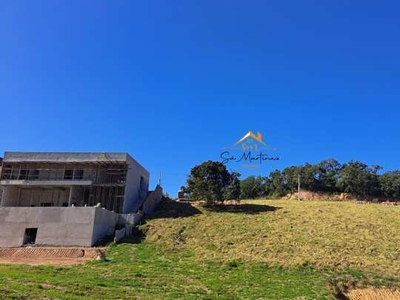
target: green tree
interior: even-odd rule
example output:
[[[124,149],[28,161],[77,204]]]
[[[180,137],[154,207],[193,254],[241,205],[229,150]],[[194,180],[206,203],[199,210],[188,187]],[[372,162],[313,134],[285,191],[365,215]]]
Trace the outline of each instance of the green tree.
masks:
[[[302,188],[311,191],[317,190],[318,183],[315,177],[316,166],[307,163],[303,166],[294,166],[284,169],[282,173],[286,184],[286,188],[292,192],[297,192],[298,184],[298,177],[300,176],[301,180],[301,184]]]
[[[201,200],[206,201],[207,205],[213,204],[217,201],[225,201],[225,193],[226,189],[230,184],[232,180],[232,176],[231,175],[226,168],[225,165],[220,162],[210,161],[205,162],[192,168],[189,176],[187,182],[187,190],[190,194],[190,198],[196,200]]]
[[[299,174],[301,178],[301,185],[303,189],[311,191],[316,191],[318,186],[318,182],[316,179],[316,172],[317,168],[316,165],[311,165],[313,164],[306,163],[305,165],[300,167],[299,170]]]
[[[227,200],[237,200],[240,198],[241,190],[241,182],[239,178],[242,175],[234,170],[230,175],[230,184],[226,187],[224,195],[224,199]]]
[[[250,176],[243,180],[242,180],[240,184],[241,188],[241,198],[244,199],[253,199],[264,196],[265,187],[264,186],[264,179],[260,176],[254,177],[256,176]]]
[[[289,190],[287,186],[287,181],[284,176],[279,170],[274,170],[276,171],[271,172],[265,183],[265,189],[268,196],[279,197],[281,197],[285,195]]]
[[[378,196],[380,192],[379,182],[379,178],[376,172],[382,168],[379,166],[374,166],[370,169],[366,164],[356,161],[352,161],[348,163],[343,165],[340,171],[340,176],[337,182],[337,186],[342,192],[358,194],[358,195],[367,196],[367,195]]]
[[[300,167],[296,166],[293,166],[291,167],[286,168],[282,171],[281,176],[284,178],[283,183],[285,187],[285,191],[287,189],[292,193],[293,193],[297,191],[298,180],[298,176],[300,173]]]
[[[317,190],[325,192],[335,192],[338,190],[337,186],[337,182],[340,176],[341,164],[337,161],[333,159],[329,159],[322,161],[316,165],[315,172],[315,178],[317,182]]]
[[[382,174],[379,178],[380,185],[381,191],[384,196],[396,199],[400,199],[400,171],[396,170],[397,171],[392,171]]]

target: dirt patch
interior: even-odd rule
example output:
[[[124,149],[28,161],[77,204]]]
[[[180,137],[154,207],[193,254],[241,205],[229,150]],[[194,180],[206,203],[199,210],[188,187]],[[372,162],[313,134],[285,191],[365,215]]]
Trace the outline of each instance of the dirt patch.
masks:
[[[70,265],[82,263],[88,260],[92,260],[98,257],[104,257],[104,248],[75,247],[19,247],[17,248],[0,248],[0,263],[5,264],[16,264],[39,265]]]
[[[359,204],[370,204],[372,203],[377,204],[377,203],[385,205],[394,205],[392,206],[400,205],[400,200],[396,198],[396,201],[382,197],[362,196],[354,194],[344,193],[336,194],[332,193],[314,192],[304,190],[300,192],[300,200],[311,200],[316,201],[320,200],[343,201],[355,200]],[[298,193],[290,193],[283,197],[282,196],[282,200],[298,200]]]
[[[356,289],[352,290],[346,294],[349,300],[399,300],[400,298],[400,291],[398,290],[384,289],[370,288],[366,288],[364,289]]]

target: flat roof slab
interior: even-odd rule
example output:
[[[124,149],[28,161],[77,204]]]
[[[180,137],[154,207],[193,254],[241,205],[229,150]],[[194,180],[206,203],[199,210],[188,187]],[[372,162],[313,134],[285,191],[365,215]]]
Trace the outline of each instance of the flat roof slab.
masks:
[[[111,153],[89,152],[4,152],[4,163],[11,162],[38,162],[42,163],[47,162],[58,163],[62,163],[103,162],[109,163],[120,162],[126,162],[129,155],[126,153]]]

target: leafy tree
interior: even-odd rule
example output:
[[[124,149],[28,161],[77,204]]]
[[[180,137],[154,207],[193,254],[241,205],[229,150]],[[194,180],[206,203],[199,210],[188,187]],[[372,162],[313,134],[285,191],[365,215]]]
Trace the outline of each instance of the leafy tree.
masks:
[[[275,197],[280,197],[285,195],[288,191],[288,190],[285,177],[283,175],[279,170],[274,170],[276,171],[271,172],[269,176],[266,181],[265,188],[267,195]]]
[[[382,194],[387,197],[398,199],[400,199],[400,171],[396,170],[397,171],[392,171],[382,174],[379,178],[380,185]]]
[[[301,184],[302,188],[308,190],[312,191],[317,189],[318,183],[315,177],[316,166],[307,163],[303,166],[293,166],[289,168],[284,169],[282,173],[284,177],[287,189],[293,193],[297,191],[298,185],[298,177],[301,176]]]
[[[243,180],[242,180],[240,184],[241,188],[241,198],[244,199],[253,199],[264,196],[264,179],[260,176],[254,177],[256,176],[250,176]]]
[[[230,185],[232,178],[231,174],[226,169],[225,165],[220,162],[210,161],[205,162],[192,168],[189,176],[187,182],[187,190],[190,194],[190,197],[195,200],[201,200],[206,201],[207,205],[213,204],[217,201],[224,201],[225,192],[226,188]]]
[[[229,200],[237,200],[240,198],[241,190],[241,181],[239,180],[240,174],[240,173],[234,171],[230,174],[231,178],[230,179],[230,184],[226,187],[224,195],[224,199]]]
[[[187,186],[184,190],[191,193],[192,198],[198,200],[205,200],[209,204],[227,199],[250,198],[256,198],[266,196],[280,197],[290,192],[297,192],[298,176],[301,175],[301,188],[309,191],[336,192],[343,192],[361,195],[362,196],[382,196],[393,198],[400,198],[400,171],[391,171],[379,176],[378,172],[382,168],[376,165],[370,167],[362,162],[354,161],[341,165],[339,162],[333,159],[328,159],[314,165],[306,163],[304,166],[294,166],[287,168],[282,171],[276,170],[270,173],[268,177],[255,176],[251,176],[241,181],[239,180],[240,174],[236,172],[229,173],[226,168],[222,163],[209,161],[193,168],[189,177]]]
[[[337,192],[337,182],[340,176],[340,171],[342,167],[340,163],[333,159],[329,159],[322,161],[316,165],[315,174],[315,178],[317,182],[317,188],[319,191],[330,192]]]
[[[312,165],[308,163],[304,164],[306,165],[300,167],[299,170],[299,174],[301,178],[301,184],[302,188],[308,190],[312,191],[316,191],[318,188],[318,182],[316,179],[316,172],[317,168],[316,165]],[[297,178],[296,181],[297,183]]]
[[[352,193],[365,196],[370,195],[376,196],[380,194],[379,181],[377,171],[382,167],[376,166],[369,168],[366,164],[356,161],[352,161],[348,163],[343,165],[340,171],[340,176],[337,182],[337,185],[340,190],[347,193]]]
[[[300,173],[300,167],[296,166],[291,166],[293,167],[286,168],[283,170],[281,174],[283,177],[284,186],[292,193],[293,193],[297,190],[298,182],[298,176]]]

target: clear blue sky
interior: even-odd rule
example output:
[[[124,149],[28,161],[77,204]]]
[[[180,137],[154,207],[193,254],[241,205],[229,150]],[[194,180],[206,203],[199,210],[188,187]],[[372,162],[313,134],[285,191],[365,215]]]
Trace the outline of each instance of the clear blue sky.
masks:
[[[207,160],[218,160],[223,147],[231,145],[249,130],[262,132],[267,143],[278,148],[279,162],[270,162],[254,174],[267,174],[273,169],[310,162],[314,163],[326,158],[336,158],[342,162],[354,159],[381,165],[387,170],[400,168],[400,22],[398,1],[186,1],[80,1],[0,0],[0,90],[1,120],[0,151],[127,151],[151,172],[153,188],[161,171],[165,190],[174,195],[193,166]]]

